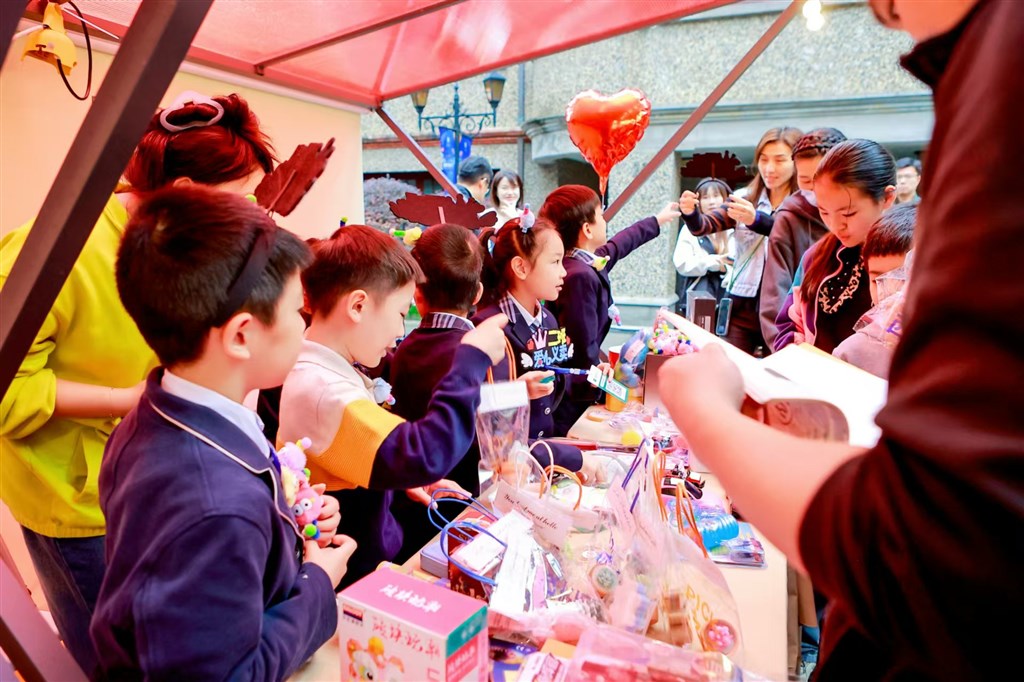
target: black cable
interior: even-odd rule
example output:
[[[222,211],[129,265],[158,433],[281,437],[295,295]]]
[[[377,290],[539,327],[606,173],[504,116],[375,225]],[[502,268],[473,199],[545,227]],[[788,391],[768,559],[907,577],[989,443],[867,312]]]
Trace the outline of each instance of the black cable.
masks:
[[[90,94],[93,68],[93,57],[90,38],[87,24],[85,22],[83,14],[75,4],[69,0],[68,3],[76,12],[79,16],[86,44],[88,59],[88,69],[87,82],[85,93],[81,96],[76,93],[69,82],[64,72],[63,64],[59,58],[57,58],[57,64],[60,75],[68,91],[77,99],[81,101],[87,100]]]

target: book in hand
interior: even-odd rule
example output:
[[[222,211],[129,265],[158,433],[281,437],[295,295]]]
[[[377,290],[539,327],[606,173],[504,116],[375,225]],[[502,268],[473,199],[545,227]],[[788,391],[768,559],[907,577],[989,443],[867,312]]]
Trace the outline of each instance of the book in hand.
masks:
[[[658,316],[685,333],[697,348],[714,343],[721,345],[726,354],[737,366],[743,378],[747,399],[743,409],[744,413],[773,427],[803,438],[844,441],[863,447],[873,447],[881,433],[874,421],[875,416],[885,404],[888,382],[806,344],[792,345],[763,359],[758,359],[721,340],[683,317],[663,310]]]

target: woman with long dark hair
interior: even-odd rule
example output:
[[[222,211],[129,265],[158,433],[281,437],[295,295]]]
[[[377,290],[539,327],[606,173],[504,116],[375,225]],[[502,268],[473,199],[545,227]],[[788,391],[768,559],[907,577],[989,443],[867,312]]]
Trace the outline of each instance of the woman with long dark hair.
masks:
[[[801,262],[802,280],[796,278],[788,300],[781,310],[777,322],[779,333],[775,345],[776,351],[792,343],[807,342],[828,353],[852,333],[854,324],[871,307],[870,282],[861,260],[861,248],[870,228],[895,201],[895,162],[891,154],[878,143],[867,140],[848,140],[832,148],[822,160],[814,176],[814,189],[821,217],[830,232],[809,249]]]
[[[696,237],[735,228],[736,262],[725,284],[730,308],[725,339],[748,354],[765,345],[759,322],[759,304],[761,283],[766,259],[766,243],[773,224],[773,213],[787,197],[798,189],[792,151],[803,132],[793,127],[777,127],[766,131],[755,148],[754,159],[757,171],[744,196],[731,195],[722,206],[705,215],[696,210],[700,198],[695,192],[685,191],[680,198],[681,217]]]

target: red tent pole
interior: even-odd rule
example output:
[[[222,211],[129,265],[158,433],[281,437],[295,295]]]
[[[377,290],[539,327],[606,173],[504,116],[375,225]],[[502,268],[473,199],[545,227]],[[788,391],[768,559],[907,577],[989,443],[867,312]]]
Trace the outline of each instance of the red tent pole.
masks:
[[[790,4],[779,16],[760,38],[654,156],[614,201],[603,214],[609,222],[678,146],[702,121],[710,111],[798,13],[802,5],[802,0],[793,0]]]
[[[459,197],[459,192],[446,176],[442,173],[426,154],[422,148],[381,106],[374,110],[378,115],[398,137],[404,146],[409,149],[424,167],[452,198]]]

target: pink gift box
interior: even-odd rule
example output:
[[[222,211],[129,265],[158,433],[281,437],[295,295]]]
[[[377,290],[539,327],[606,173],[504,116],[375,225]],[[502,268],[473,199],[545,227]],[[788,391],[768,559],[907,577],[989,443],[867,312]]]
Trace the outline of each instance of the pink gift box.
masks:
[[[486,603],[388,569],[381,569],[369,575],[339,594],[339,634],[342,680],[373,680],[380,682],[403,680],[421,680],[433,682],[456,682],[488,679],[487,607]]]

